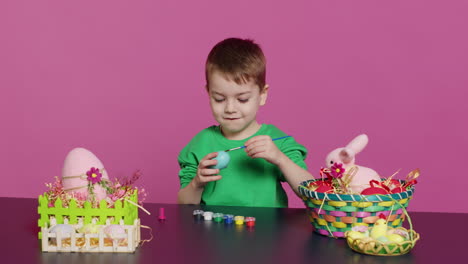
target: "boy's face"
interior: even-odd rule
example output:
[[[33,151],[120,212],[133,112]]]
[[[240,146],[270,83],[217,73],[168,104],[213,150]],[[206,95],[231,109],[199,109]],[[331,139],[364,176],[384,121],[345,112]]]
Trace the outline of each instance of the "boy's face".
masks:
[[[224,75],[217,71],[213,71],[210,75],[208,80],[209,84],[209,90],[210,104],[213,115],[216,120],[221,126],[222,131],[225,137],[229,139],[241,140],[254,134],[260,127],[256,120],[256,115],[259,107],[265,104],[268,90],[268,85],[260,93],[260,88],[253,81],[243,84],[238,84],[233,81],[227,80]]]

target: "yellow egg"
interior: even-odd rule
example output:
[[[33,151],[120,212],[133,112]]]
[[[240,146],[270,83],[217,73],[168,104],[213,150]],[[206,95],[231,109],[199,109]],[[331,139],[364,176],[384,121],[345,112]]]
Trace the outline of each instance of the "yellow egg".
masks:
[[[347,233],[347,237],[348,236],[353,239],[357,239],[365,237],[365,234],[361,232],[355,231],[350,231]]]
[[[395,243],[400,243],[404,241],[404,238],[401,236],[397,234],[391,234],[389,235],[388,236],[388,240]]]
[[[87,224],[83,226],[79,231],[82,233],[88,234],[99,233],[99,225],[93,224]]]

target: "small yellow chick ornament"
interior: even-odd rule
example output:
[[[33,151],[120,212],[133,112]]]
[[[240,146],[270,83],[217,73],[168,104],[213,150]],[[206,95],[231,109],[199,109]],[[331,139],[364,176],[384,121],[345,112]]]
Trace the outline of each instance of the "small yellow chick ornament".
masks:
[[[388,240],[387,236],[386,238],[388,228],[386,218],[385,220],[385,215],[381,214],[379,216],[380,219],[377,220],[374,225],[370,232],[370,237],[374,239],[378,240],[382,242],[387,242]]]
[[[405,240],[404,235],[406,234],[399,234],[401,233],[395,231],[395,229],[388,230],[387,222],[385,218],[385,215],[381,214],[379,216],[380,219],[377,220],[374,225],[370,232],[370,237],[374,239],[384,243],[387,242],[393,242],[400,243],[404,241]]]

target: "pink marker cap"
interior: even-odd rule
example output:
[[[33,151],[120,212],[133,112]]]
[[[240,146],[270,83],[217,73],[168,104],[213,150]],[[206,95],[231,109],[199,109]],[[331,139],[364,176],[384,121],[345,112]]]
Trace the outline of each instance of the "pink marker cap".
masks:
[[[161,221],[164,221],[166,219],[164,209],[165,208],[161,207],[159,209],[159,215],[158,219]]]

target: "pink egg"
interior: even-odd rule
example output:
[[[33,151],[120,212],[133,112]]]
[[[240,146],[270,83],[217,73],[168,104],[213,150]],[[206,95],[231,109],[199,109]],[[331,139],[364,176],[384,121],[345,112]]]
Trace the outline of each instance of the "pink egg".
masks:
[[[69,152],[65,159],[62,171],[62,181],[65,192],[74,192],[80,195],[88,196],[88,188],[87,190],[88,181],[86,173],[93,167],[100,170],[99,171],[102,175],[102,179],[109,179],[107,172],[102,163],[93,153],[86,149],[82,148],[75,148]],[[93,190],[97,200],[105,199],[107,195],[105,189],[98,184],[94,184],[94,188]]]
[[[125,235],[126,233],[126,232],[123,226],[113,224],[115,225],[110,225],[104,228],[104,230],[103,230],[107,237],[114,239],[122,235]]]

